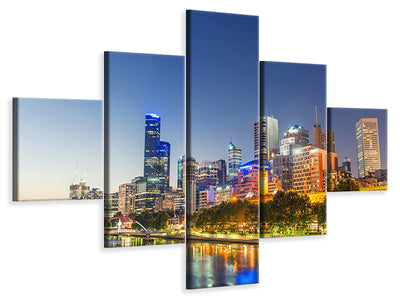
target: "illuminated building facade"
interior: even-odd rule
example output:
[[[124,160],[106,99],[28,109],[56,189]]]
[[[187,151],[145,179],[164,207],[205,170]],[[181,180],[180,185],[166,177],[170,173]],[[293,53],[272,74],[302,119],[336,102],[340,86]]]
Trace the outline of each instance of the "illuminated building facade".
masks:
[[[215,205],[219,205],[223,202],[226,202],[231,201],[232,197],[232,193],[233,191],[232,186],[225,186],[223,187],[217,187],[215,190],[214,195]]]
[[[310,169],[311,189],[311,193],[326,192],[326,171],[327,167],[326,162],[327,162],[326,155],[327,155],[325,150],[320,148],[311,148],[310,153]]]
[[[133,213],[135,209],[135,200],[136,188],[136,184],[132,183],[125,183],[127,184],[122,184],[119,186],[118,201],[118,212],[119,212],[124,216],[129,216],[129,214]]]
[[[254,123],[254,160],[259,160],[261,165],[266,164],[269,160],[272,153],[277,153],[279,150],[279,127],[278,120],[271,116],[263,116],[260,120]]]
[[[238,173],[238,179],[234,189],[234,195],[239,199],[243,199],[251,197],[258,197],[259,193],[258,187],[259,177],[259,170],[258,161],[253,160],[239,167]]]
[[[362,118],[358,121],[357,121],[355,126],[356,132],[357,158],[358,166],[358,172],[359,178],[365,177],[376,170],[381,168],[380,157],[379,139],[378,130],[378,123],[377,118]]]
[[[242,163],[242,153],[241,149],[237,147],[231,142],[230,142],[228,146],[228,180],[231,181],[237,178],[238,173],[238,169]]]
[[[153,212],[155,211],[156,202],[160,200],[161,194],[157,191],[153,192],[143,192],[135,194],[134,199],[134,213],[136,214],[140,214],[144,212],[144,211]]]
[[[288,128],[288,129],[284,134],[284,138],[294,137],[295,139],[294,145],[295,144],[305,146],[309,145],[309,131],[303,128],[304,127],[299,125],[295,125]]]

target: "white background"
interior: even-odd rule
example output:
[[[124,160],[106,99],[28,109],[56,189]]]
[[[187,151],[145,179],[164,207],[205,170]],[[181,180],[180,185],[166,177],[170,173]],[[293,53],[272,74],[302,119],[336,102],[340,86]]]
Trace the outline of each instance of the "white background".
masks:
[[[5,299],[80,299],[160,298],[164,297],[202,299],[248,299],[252,297],[271,299],[394,299],[399,297],[399,219],[400,197],[396,196],[399,184],[398,131],[400,88],[399,10],[395,1],[249,1],[139,1],[37,1],[0,0],[0,52],[1,151],[0,252],[0,298]],[[328,106],[379,108],[389,108],[389,192],[328,194],[328,236],[321,238],[302,238],[263,240],[260,246],[260,285],[192,291],[185,291],[185,246],[118,249],[103,249],[103,201],[81,202],[56,201],[52,202],[11,203],[11,97],[40,97],[94,99],[103,99],[103,50],[185,55],[185,9],[194,9],[260,15],[260,60],[266,60],[328,64]]]

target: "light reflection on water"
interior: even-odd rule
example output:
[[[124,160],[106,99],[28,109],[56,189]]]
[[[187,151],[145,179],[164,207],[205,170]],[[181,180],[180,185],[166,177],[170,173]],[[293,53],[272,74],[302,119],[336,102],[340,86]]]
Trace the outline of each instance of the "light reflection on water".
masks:
[[[141,237],[136,237],[122,236],[117,239],[107,239],[106,237],[104,244],[106,248],[123,247],[144,246],[152,245],[156,245],[173,244],[184,243],[184,240],[175,239],[170,239],[152,238],[148,240]]]
[[[187,241],[187,288],[192,289],[210,287],[247,284],[258,283],[258,245],[248,244],[226,244],[213,242]]]

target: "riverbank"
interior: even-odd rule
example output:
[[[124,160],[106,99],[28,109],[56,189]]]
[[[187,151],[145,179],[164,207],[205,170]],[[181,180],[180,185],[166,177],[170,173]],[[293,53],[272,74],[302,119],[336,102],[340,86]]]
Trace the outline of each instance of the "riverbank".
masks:
[[[258,236],[230,234],[214,234],[194,233],[189,233],[191,234],[187,234],[187,239],[189,242],[193,240],[194,241],[208,241],[219,242],[228,243],[255,244],[259,244],[259,240]]]

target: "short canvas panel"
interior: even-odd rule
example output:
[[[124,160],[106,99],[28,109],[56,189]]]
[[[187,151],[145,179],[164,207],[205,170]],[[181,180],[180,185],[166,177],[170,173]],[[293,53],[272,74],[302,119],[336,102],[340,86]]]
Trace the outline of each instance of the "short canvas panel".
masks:
[[[103,105],[102,101],[94,100],[35,99],[31,98],[13,98],[13,201],[51,200],[66,200],[103,199],[103,128],[102,115]]]
[[[184,150],[184,58],[181,56],[107,52],[105,56],[105,172],[104,243],[105,247],[124,247],[184,243],[185,202],[182,186],[182,165]]]
[[[328,192],[347,191],[366,191],[387,190],[387,109],[381,109],[339,108],[328,108]]]
[[[258,187],[258,160],[254,158],[253,143],[253,123],[258,120],[258,65],[258,17],[250,16],[199,11],[187,11],[187,155],[185,161],[186,172],[184,181],[187,198],[187,271],[186,288],[191,289],[258,283],[258,210],[259,206]]]
[[[260,144],[259,150],[261,170],[260,176],[261,184],[260,194],[261,202],[260,208],[261,232],[261,237],[279,237],[324,234],[326,230],[326,189],[327,155],[326,146],[327,142],[326,117],[326,66],[322,65],[276,62],[261,62],[260,70],[261,112],[261,122],[255,124],[255,144]]]

